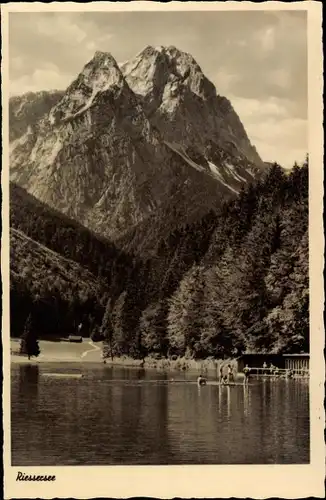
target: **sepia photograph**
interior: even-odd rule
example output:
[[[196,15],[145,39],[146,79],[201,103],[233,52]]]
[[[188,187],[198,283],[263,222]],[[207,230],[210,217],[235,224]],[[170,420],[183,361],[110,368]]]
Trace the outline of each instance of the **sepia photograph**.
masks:
[[[7,126],[7,184],[2,217],[8,221],[8,326],[2,335],[7,335],[10,408],[10,466],[16,469],[15,481],[50,481],[55,467],[102,466],[137,466],[310,465],[312,461],[312,415],[322,407],[322,400],[312,407],[312,384],[321,381],[313,375],[312,343],[318,340],[322,357],[323,329],[311,328],[312,306],[322,299],[312,300],[311,237],[311,185],[314,172],[322,180],[323,164],[312,160],[308,83],[308,9],[202,9],[92,9],[92,2],[86,10],[43,5],[39,10],[15,9],[6,13],[8,86],[6,90]],[[324,248],[313,246],[319,264]]]

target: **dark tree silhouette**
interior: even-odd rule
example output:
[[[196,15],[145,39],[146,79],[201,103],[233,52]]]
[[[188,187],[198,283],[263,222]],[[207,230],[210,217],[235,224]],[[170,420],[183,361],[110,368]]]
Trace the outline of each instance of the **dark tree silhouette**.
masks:
[[[37,357],[40,353],[40,350],[37,338],[32,328],[32,319],[30,314],[26,321],[24,331],[21,340],[20,350],[21,354],[27,355],[29,360],[33,356]]]

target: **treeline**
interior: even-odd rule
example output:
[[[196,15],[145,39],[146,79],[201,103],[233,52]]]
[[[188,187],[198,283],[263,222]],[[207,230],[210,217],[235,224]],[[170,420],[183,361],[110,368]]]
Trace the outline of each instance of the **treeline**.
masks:
[[[225,204],[217,213],[210,213],[199,222],[174,233],[165,241],[161,242],[158,255],[147,263],[147,279],[133,280],[114,303],[109,300],[101,331],[107,336],[107,354],[126,354],[139,357],[147,355],[187,355],[200,358],[211,356],[229,356],[245,351],[294,352],[309,350],[308,216],[308,163],[301,167],[295,166],[289,174],[275,164],[265,179],[243,190],[237,199]]]

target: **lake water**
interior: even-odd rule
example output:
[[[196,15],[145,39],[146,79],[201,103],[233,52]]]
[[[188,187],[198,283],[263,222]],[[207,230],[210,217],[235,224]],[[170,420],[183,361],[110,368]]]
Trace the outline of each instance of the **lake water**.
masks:
[[[188,373],[162,373],[155,371],[109,367],[103,365],[49,364],[38,365],[12,365],[11,372],[12,424],[12,466],[49,465],[122,465],[141,464],[145,465],[176,464],[266,464],[309,463],[309,386],[306,380],[259,380],[253,377],[247,389],[240,385],[232,387],[212,385],[200,388],[194,383],[197,375]],[[82,378],[56,378],[45,375],[49,373],[84,373]]]

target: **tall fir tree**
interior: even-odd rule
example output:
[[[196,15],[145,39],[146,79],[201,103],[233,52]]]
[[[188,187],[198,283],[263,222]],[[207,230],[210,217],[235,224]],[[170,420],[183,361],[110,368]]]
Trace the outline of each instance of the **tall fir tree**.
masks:
[[[40,353],[40,350],[37,338],[32,328],[32,319],[31,314],[27,318],[25,325],[23,334],[21,338],[20,351],[21,354],[27,355],[29,360],[33,356],[37,357]]]
[[[107,303],[103,317],[101,326],[99,331],[101,335],[105,342],[104,357],[111,357],[113,360],[113,328],[111,319],[112,309],[111,300],[109,299]]]
[[[161,300],[161,301],[147,307],[143,312],[140,321],[140,328],[143,346],[146,354],[160,354],[163,356],[167,355],[169,346],[167,336],[167,314],[168,306],[165,300]]]
[[[170,299],[170,306],[168,316],[168,336],[171,352],[182,355],[188,354],[195,355],[197,349],[200,350],[198,345],[200,338],[202,321],[201,306],[204,292],[203,267],[194,266],[186,274],[182,280],[179,287]]]

